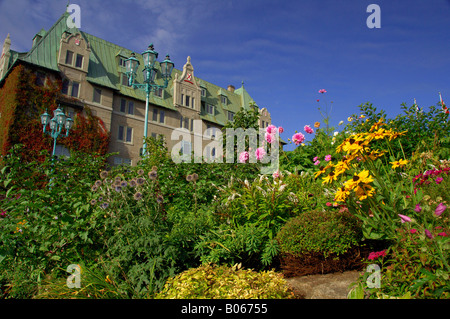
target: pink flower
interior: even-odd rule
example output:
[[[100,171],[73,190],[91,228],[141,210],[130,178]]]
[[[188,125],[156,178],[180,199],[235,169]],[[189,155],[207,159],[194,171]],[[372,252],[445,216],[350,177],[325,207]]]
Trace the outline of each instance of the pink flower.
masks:
[[[425,228],[425,233],[428,238],[432,239],[433,237],[430,231],[426,229]]]
[[[384,249],[383,251],[375,252],[371,252],[368,257],[369,260],[373,260],[378,258],[380,257],[384,257],[386,255],[386,251]]]
[[[419,204],[416,204],[414,211],[418,213],[421,212],[422,209],[421,208]]]
[[[263,147],[259,147],[261,148],[257,148],[257,150],[255,152],[256,159],[259,160],[263,159],[263,157],[264,157],[266,153]]]
[[[330,161],[331,159],[331,155],[326,155],[325,157],[325,161]]]
[[[249,158],[249,153],[245,151],[243,152],[239,155],[239,160],[241,163],[245,163]]]
[[[413,234],[417,232],[417,229],[410,229],[410,233]]]
[[[301,133],[297,133],[293,135],[292,140],[296,145],[298,145],[304,142],[305,138],[303,134]]]
[[[279,176],[280,176],[278,171],[277,171],[275,172],[274,172],[272,176],[274,177],[272,178],[279,178]]]
[[[324,93],[328,92],[324,89],[320,89],[318,92],[323,94]]]
[[[275,129],[276,131],[276,126],[272,125],[268,125],[270,126],[267,126],[266,131],[269,135],[270,134],[274,133]]]
[[[265,133],[265,138],[267,142],[271,144],[272,142],[273,144],[274,139],[274,135],[270,133]]]
[[[278,129],[279,134],[283,133],[284,131],[283,127],[280,126]]]
[[[304,128],[305,132],[309,134],[313,134],[314,132],[312,128],[308,125],[305,125]]]
[[[411,221],[411,218],[407,216],[400,214],[397,215],[401,218],[402,223],[409,222]]]
[[[435,211],[435,215],[438,216],[439,216],[443,213],[441,212],[444,212],[446,208],[446,206],[441,203],[436,207]]]
[[[316,166],[320,164],[320,161],[318,160],[314,162],[315,167]]]
[[[444,232],[442,232],[437,234],[439,236],[447,237],[449,235]]]
[[[333,204],[329,202],[328,203],[327,201],[326,206],[331,207]]]
[[[435,180],[436,183],[439,184],[443,181],[443,178],[441,177],[437,177]]]
[[[315,162],[320,158],[317,156],[313,158],[313,162]]]

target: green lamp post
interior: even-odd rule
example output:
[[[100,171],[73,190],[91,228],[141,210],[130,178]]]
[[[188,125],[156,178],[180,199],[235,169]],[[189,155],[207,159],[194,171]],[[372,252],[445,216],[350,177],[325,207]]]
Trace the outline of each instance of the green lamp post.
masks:
[[[144,83],[135,83],[136,75],[140,64],[139,61],[136,57],[134,51],[131,55],[131,57],[126,60],[126,74],[129,81],[129,85],[135,89],[143,89],[146,93],[145,119],[144,130],[144,140],[142,156],[146,156],[147,155],[145,138],[147,138],[148,120],[149,97],[152,91],[159,89],[166,89],[173,70],[174,64],[170,59],[169,55],[167,55],[165,60],[160,63],[162,77],[164,81],[164,85],[159,85],[155,83],[157,72],[155,65],[158,54],[154,49],[153,44],[150,44],[147,50],[142,53],[144,64],[143,76],[144,78]]]
[[[51,116],[46,112],[41,115],[41,123],[43,126],[43,132],[48,134],[54,139],[52,156],[55,157],[56,143],[58,137],[68,137],[69,133],[73,126],[73,121],[70,117],[66,117],[66,116],[59,106],[53,113],[53,118],[50,119]],[[66,130],[65,136],[61,134],[64,127]],[[47,125],[48,125],[50,130],[47,130]]]

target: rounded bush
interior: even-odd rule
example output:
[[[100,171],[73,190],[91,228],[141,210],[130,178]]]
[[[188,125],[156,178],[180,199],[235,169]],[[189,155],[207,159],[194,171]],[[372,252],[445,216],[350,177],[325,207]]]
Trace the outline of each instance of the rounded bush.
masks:
[[[207,264],[196,268],[192,268],[168,279],[163,289],[156,297],[156,299],[257,299],[285,299],[293,296],[289,290],[287,283],[281,274],[274,271],[267,271],[257,272],[250,269],[241,269],[236,265],[232,267]]]
[[[303,213],[288,220],[278,233],[276,238],[279,244],[280,250],[282,254],[288,254],[298,257],[306,254],[315,253],[323,254],[325,258],[332,254],[339,255],[346,253],[351,248],[359,244],[362,238],[362,234],[359,220],[344,208],[339,210],[326,210],[328,211],[315,210]]]

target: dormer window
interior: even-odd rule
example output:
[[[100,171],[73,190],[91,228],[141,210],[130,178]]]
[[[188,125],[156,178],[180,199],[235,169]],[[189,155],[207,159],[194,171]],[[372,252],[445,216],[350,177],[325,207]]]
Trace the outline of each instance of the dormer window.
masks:
[[[221,95],[221,103],[223,104],[227,104],[227,97],[223,95]]]
[[[214,106],[210,104],[206,104],[206,111],[209,115],[210,114],[214,115]]]
[[[79,54],[77,54],[76,58],[75,67],[80,68],[84,67],[83,66],[83,56]]]
[[[125,66],[126,60],[127,59],[123,57],[119,57],[119,66],[121,67],[125,67],[126,65]]]
[[[201,95],[202,97],[206,97],[206,89],[205,88],[201,88]]]
[[[72,65],[73,57],[73,52],[68,50],[66,53],[66,55],[65,64],[70,65]]]
[[[234,113],[229,111],[228,112],[228,119],[229,121],[233,121],[234,117]]]

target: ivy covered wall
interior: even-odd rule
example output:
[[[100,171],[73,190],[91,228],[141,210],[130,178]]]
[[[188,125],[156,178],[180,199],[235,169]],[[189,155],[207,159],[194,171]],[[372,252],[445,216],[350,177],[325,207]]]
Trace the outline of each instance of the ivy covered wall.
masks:
[[[48,134],[44,135],[40,121],[40,115],[46,111],[52,116],[59,103],[69,98],[61,95],[61,80],[47,76],[44,86],[37,77],[34,69],[19,64],[11,72],[0,89],[0,151],[3,157],[14,144],[24,144],[22,158],[28,162],[35,160],[41,161],[44,159],[39,155],[42,150],[47,150],[51,153],[53,145],[52,139]],[[110,139],[110,134],[105,128],[103,121],[92,114],[85,105],[83,111],[77,110],[74,116],[74,124],[68,138],[59,138],[57,143],[63,145],[70,150],[75,150],[91,154],[105,155],[108,151],[108,147]]]

